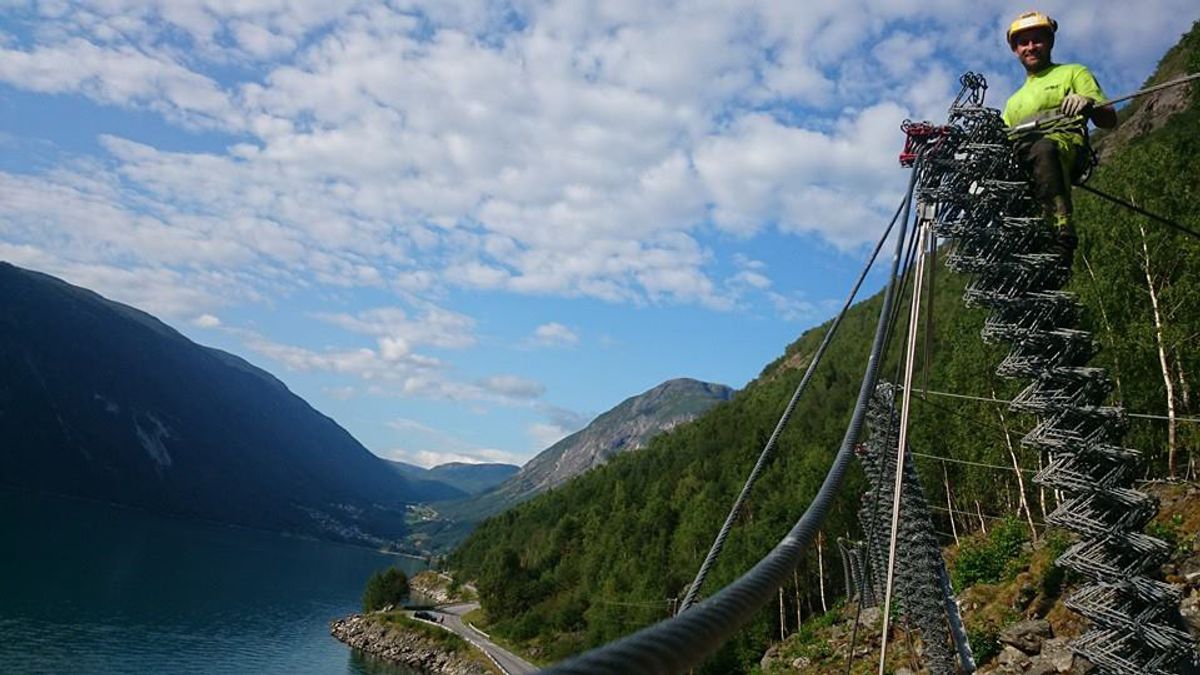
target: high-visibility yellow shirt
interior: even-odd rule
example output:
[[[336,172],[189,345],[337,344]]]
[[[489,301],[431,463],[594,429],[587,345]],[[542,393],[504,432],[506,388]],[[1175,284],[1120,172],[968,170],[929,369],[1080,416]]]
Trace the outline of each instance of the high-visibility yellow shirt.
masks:
[[[1010,127],[1055,113],[1068,93],[1078,93],[1093,99],[1099,104],[1107,100],[1099,84],[1087,68],[1079,64],[1052,64],[1038,73],[1027,76],[1024,84],[1007,100],[1003,113],[1004,122]],[[1076,178],[1078,153],[1085,143],[1082,127],[1079,131],[1057,131],[1044,134],[1045,138],[1055,143],[1059,151],[1059,159],[1065,176]]]
[[[1092,74],[1085,66],[1078,64],[1052,64],[1038,73],[1028,75],[1023,85],[1008,99],[1003,112],[1003,120],[1011,127],[1030,120],[1041,114],[1056,111],[1067,94],[1076,93],[1089,97],[1101,103],[1107,100],[1100,86]]]

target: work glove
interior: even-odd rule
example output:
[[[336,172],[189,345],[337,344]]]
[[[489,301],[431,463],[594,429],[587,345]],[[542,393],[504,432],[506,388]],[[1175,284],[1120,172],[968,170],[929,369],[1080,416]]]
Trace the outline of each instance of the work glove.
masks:
[[[1059,109],[1062,114],[1072,117],[1089,113],[1093,108],[1096,102],[1094,99],[1077,93],[1070,93],[1064,97],[1060,105]]]

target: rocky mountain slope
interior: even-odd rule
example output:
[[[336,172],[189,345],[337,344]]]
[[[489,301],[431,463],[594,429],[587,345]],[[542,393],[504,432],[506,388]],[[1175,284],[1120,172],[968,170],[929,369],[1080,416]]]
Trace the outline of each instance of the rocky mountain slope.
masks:
[[[413,544],[418,547],[444,550],[460,542],[478,522],[606,463],[618,454],[643,448],[652,437],[694,419],[714,406],[731,398],[733,390],[726,386],[685,378],[667,381],[645,392],[629,398],[596,418],[583,429],[552,445],[525,464],[517,473],[490,490],[471,498],[433,505],[438,517],[417,525]]]
[[[513,495],[515,501],[556,486],[574,477],[603,464],[619,453],[641,449],[653,436],[693,419],[717,403],[730,399],[733,390],[726,386],[682,378],[668,381],[636,396],[631,397],[598,417],[583,429],[565,438],[537,455],[521,468],[520,472],[502,485],[498,492]]]

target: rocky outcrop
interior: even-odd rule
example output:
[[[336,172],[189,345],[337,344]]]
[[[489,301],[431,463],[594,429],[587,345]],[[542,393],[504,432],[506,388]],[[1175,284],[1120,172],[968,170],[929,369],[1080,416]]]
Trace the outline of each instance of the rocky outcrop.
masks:
[[[451,591],[452,577],[436,571],[426,570],[419,573],[410,578],[410,592],[416,593],[424,601],[430,604],[440,605],[471,601],[475,596],[475,590],[472,585],[466,584],[456,587],[454,592]]]
[[[568,436],[540,453],[523,466],[520,471],[488,491],[469,499],[437,504],[438,519],[413,526],[416,533],[408,539],[412,544],[429,550],[444,551],[456,546],[481,521],[606,463],[616,455],[641,449],[655,436],[695,419],[716,405],[731,399],[735,390],[723,385],[682,378],[667,381],[641,394],[631,397],[597,417],[583,429]]]
[[[716,404],[729,399],[734,392],[729,387],[685,378],[668,381],[625,401],[598,417],[582,430],[571,435],[536,456],[501,487],[521,496],[546,490],[605,463],[619,453],[640,449],[654,436],[695,418]]]
[[[981,669],[979,673],[1048,675],[1060,673],[1072,675],[1084,675],[1094,672],[1094,667],[1084,659],[1075,655],[1068,646],[1066,637],[1046,637],[1049,633],[1049,624],[1041,625],[1031,625],[1037,622],[1022,622],[1023,629],[1015,630],[1011,627],[1003,633],[1000,640],[1005,641],[1005,635],[1022,644],[1024,649],[1007,642],[993,663]],[[1024,651],[1025,649],[1036,649],[1036,651]]]
[[[381,659],[423,672],[450,675],[491,675],[496,671],[483,661],[484,657],[468,647],[457,649],[449,647],[447,641],[437,640],[413,630],[408,630],[401,624],[384,621],[382,613],[357,614],[330,622],[330,632],[335,638],[351,647]],[[454,640],[462,639],[448,634]]]

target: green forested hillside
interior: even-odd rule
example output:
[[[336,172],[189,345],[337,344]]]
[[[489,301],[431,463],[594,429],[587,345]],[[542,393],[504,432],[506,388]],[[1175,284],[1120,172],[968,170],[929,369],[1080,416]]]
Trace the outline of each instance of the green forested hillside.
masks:
[[[804,334],[741,393],[698,420],[657,438],[645,451],[627,456],[484,523],[454,554],[450,563],[477,583],[494,630],[550,661],[609,640],[668,615],[669,599],[682,595],[825,329],[823,325]],[[1200,376],[1200,243],[1077,190],[1076,200],[1081,241],[1071,286],[1087,307],[1085,321],[1104,348],[1093,364],[1109,368],[1118,384],[1112,397],[1133,412],[1163,414],[1168,410],[1167,379],[1176,415],[1194,417],[1199,412],[1193,385]],[[803,510],[822,481],[844,429],[862,373],[880,299],[877,295],[853,308],[780,443],[778,455],[753,495],[705,589],[707,595],[745,571],[779,540]],[[991,516],[1013,511],[1018,490],[1010,459],[1004,428],[1012,430],[1013,449],[1023,467],[1036,469],[1040,459],[1018,443],[1034,421],[992,404],[933,396],[915,403],[911,443],[914,451],[992,466],[969,465],[919,458],[918,463],[932,504],[945,508],[947,484],[956,507]],[[1200,231],[1200,107],[1196,87],[1186,94],[1184,111],[1149,133],[1127,139],[1111,138],[1105,161],[1089,183]],[[1004,349],[983,345],[978,337],[984,313],[964,308],[959,298],[966,280],[939,266],[934,291],[932,355],[917,386],[976,396],[1010,398],[1020,385],[992,375]],[[771,605],[704,667],[708,673],[748,671],[779,632],[779,606]],[[1168,422],[1132,417],[1126,443],[1145,452],[1147,476],[1166,476],[1169,456]],[[856,468],[824,525],[828,539],[858,532],[854,514],[864,481]],[[806,615],[820,605],[815,550],[798,571],[796,588],[786,588],[784,614],[794,618],[798,601]],[[1164,60],[1155,81],[1200,69],[1200,34],[1195,28]],[[1196,424],[1179,424],[1174,437],[1177,475],[1184,475],[1199,443]],[[825,547],[825,589],[831,598],[841,593],[841,570],[834,546]],[[895,373],[899,340],[894,338],[883,377]],[[1041,517],[1037,487],[1025,481],[1035,518]],[[1136,124],[1150,107],[1141,102],[1123,113]],[[978,520],[963,518],[954,523],[959,530],[978,527]],[[938,529],[951,531],[944,512]]]

